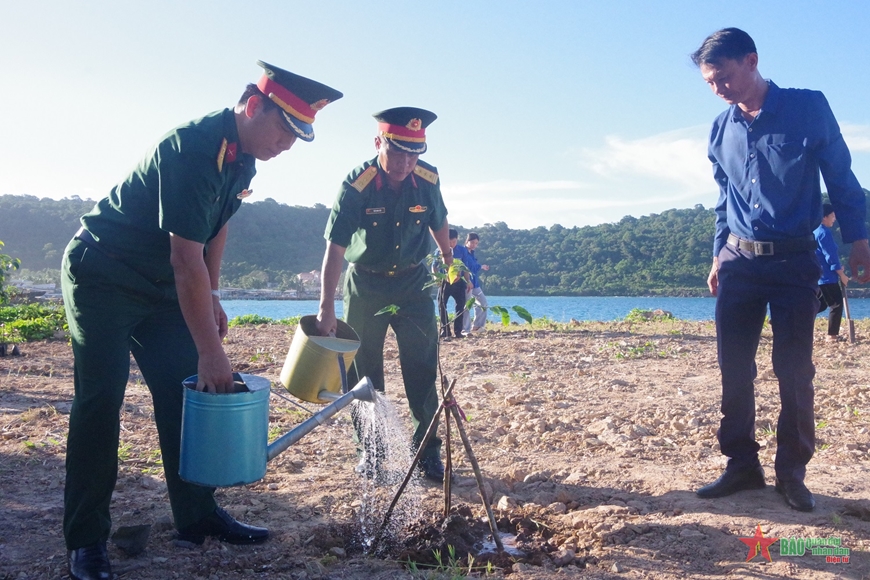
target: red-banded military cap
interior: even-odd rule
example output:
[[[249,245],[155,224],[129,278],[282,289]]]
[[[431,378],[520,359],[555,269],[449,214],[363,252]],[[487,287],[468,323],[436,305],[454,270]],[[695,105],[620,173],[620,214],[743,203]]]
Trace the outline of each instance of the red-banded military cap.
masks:
[[[264,74],[257,84],[259,89],[282,110],[285,120],[293,131],[301,139],[310,143],[314,138],[313,124],[316,113],[329,103],[339,99],[344,95],[340,92],[321,83],[295,74],[261,61],[256,61],[264,70]]]
[[[430,111],[414,107],[396,107],[373,114],[374,118],[378,121],[378,134],[386,138],[391,145],[399,149],[410,153],[421,154],[427,150],[425,130],[433,121],[437,119],[437,115]]]

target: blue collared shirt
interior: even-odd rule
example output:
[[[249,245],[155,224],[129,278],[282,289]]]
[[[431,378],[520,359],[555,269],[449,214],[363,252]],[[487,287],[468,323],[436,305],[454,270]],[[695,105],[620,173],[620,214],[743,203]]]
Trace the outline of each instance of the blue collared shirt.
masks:
[[[470,256],[468,251],[466,247],[462,245],[458,244],[453,248],[452,255],[454,260],[458,260],[462,262],[468,269],[468,261]]]
[[[820,224],[814,233],[817,244],[816,255],[822,270],[822,274],[818,283],[822,284],[839,283],[839,278],[837,271],[843,269],[838,256],[838,249],[831,230],[825,226]]]
[[[715,208],[716,220],[713,255],[717,257],[730,232],[747,240],[772,241],[809,236],[821,222],[822,206],[819,173],[824,179],[830,199],[838,218],[844,243],[867,238],[865,223],[865,195],[851,169],[851,157],[834,116],[823,94],[817,91],[779,88],[769,80],[769,90],[759,114],[751,123],[746,120],[737,105],[732,105],[713,122],[707,155],[713,164],[714,177],[720,188],[720,195]]]
[[[433,273],[448,274],[448,268],[444,264],[440,248],[437,248],[432,255],[432,267],[431,269]],[[457,255],[456,250],[462,247],[458,245],[452,250],[451,254],[454,259],[460,259]]]
[[[474,255],[474,252],[463,246],[461,251],[457,253],[457,250],[461,247],[458,245],[454,250],[454,258],[458,258],[461,259],[470,272],[474,288],[480,288],[479,271],[481,270],[481,266]]]
[[[464,245],[458,244],[453,249],[453,258],[462,261],[465,266],[469,271],[472,283],[474,284],[476,277],[472,268],[473,265],[477,263],[476,261],[468,249]],[[478,287],[476,283],[474,287]]]
[[[465,263],[468,258],[468,252],[467,248],[463,245],[457,244],[453,249],[452,255],[454,259],[458,259]]]

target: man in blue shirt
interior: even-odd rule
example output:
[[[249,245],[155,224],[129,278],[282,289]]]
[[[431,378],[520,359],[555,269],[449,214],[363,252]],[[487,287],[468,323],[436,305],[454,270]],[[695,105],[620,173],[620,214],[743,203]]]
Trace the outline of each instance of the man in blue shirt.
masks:
[[[481,270],[488,271],[489,265],[479,263],[474,253],[479,243],[479,234],[470,231],[467,235],[465,246],[465,257],[461,258],[470,272],[472,284],[467,293],[466,299],[474,298],[474,315],[472,320],[471,312],[467,310],[463,316],[465,333],[482,330],[486,323],[486,311],[488,307],[487,299],[481,287],[479,275]]]
[[[803,481],[814,450],[813,378],[815,371],[812,361],[813,327],[819,304],[816,294],[820,268],[816,259],[813,231],[821,221],[822,205],[819,177],[820,171],[839,219],[844,242],[853,244],[849,263],[854,276],[862,266],[861,282],[870,279],[870,248],[866,239],[864,193],[850,168],[850,155],[829,105],[821,92],[780,88],[760,75],[755,42],[742,30],[728,27],[709,36],[691,58],[714,93],[731,106],[712,123],[708,153],[721,194],[716,205],[716,229],[708,287],[717,298],[716,315],[718,353],[722,379],[722,417],[718,437],[722,453],[730,458],[724,475],[696,492],[704,498],[724,497],[740,490],[765,488],[764,473],[758,458],[759,445],[755,440],[754,360],[768,306],[773,334],[773,368],[779,382],[781,410],[777,426],[776,489],[793,509],[810,512],[816,503]]]
[[[824,204],[822,222],[813,233],[817,243],[816,256],[822,269],[822,273],[818,282],[819,286],[820,312],[830,307],[826,342],[830,343],[837,342],[844,306],[843,295],[840,284],[845,288],[849,281],[839,260],[837,244],[830,229],[836,220],[836,215],[831,204]]]

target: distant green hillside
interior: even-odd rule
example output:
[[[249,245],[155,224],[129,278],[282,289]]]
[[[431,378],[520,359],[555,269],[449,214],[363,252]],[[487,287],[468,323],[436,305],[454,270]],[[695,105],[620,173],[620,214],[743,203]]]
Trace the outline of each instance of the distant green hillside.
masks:
[[[259,202],[244,203],[231,221],[222,271],[227,286],[258,287],[274,284],[280,287],[295,287],[295,274],[320,268],[325,244],[323,233],[329,211],[325,206],[303,207],[280,204],[271,199]],[[61,256],[66,245],[80,226],[79,217],[93,208],[95,202],[74,197],[59,201],[31,196],[2,195],[0,199],[0,238],[5,244],[4,253],[20,258],[22,269],[41,270],[46,268],[59,269]]]
[[[70,239],[80,226],[79,217],[91,209],[96,202],[89,200],[83,200],[76,196],[59,201],[31,196],[2,195],[0,199],[0,238],[5,244],[5,253],[21,260],[21,267],[33,270],[39,270],[47,268],[59,269],[63,251]]]
[[[626,217],[616,224],[568,228],[557,225],[548,228],[540,227],[530,230],[511,230],[503,223],[488,225],[476,231],[482,236],[477,260],[490,264],[490,269],[485,281],[487,293],[494,295],[615,295],[662,294],[694,294],[706,291],[706,279],[711,259],[714,218],[713,212],[699,205],[692,209],[673,210],[640,218]]]
[[[568,228],[557,225],[526,230],[510,229],[503,221],[475,228],[482,238],[477,254],[480,261],[491,266],[482,278],[488,295],[705,295],[711,254],[714,217],[712,210],[699,205],[689,209],[674,209],[638,218],[627,216],[617,223]],[[288,206],[270,199],[244,204],[231,222],[222,272],[224,286],[298,288],[297,273],[320,269],[325,244],[322,235],[330,209],[320,204],[313,207]],[[79,226],[78,217],[92,208],[94,202],[75,197],[58,201],[27,196],[0,195],[0,238],[5,244],[4,253],[21,259],[22,268],[31,270],[58,269],[62,250]],[[456,225],[464,239],[467,229]],[[845,260],[849,247],[840,247]]]

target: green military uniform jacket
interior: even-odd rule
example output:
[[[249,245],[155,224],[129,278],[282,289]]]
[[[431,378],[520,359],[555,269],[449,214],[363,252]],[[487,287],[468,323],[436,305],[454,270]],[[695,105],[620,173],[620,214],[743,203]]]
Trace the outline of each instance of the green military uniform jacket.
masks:
[[[437,231],[444,225],[447,213],[440,190],[439,177],[434,167],[418,160],[416,170],[403,181],[399,192],[390,189],[375,157],[352,171],[343,182],[327,224],[324,238],[346,249],[345,258],[357,266],[349,268],[345,281],[345,320],[360,336],[360,348],[348,375],[351,385],[367,375],[378,391],[385,391],[383,348],[388,325],[395,331],[406,394],[414,428],[412,440],[415,449],[420,445],[439,405],[436,388],[438,332],[435,323],[434,303],[425,288],[429,280],[428,269],[416,266],[427,257],[432,246],[430,228]],[[435,435],[429,440],[424,457],[438,457],[441,442]],[[376,314],[389,305],[398,306],[398,314],[389,316]],[[378,444],[368,441],[364,443],[368,453],[378,455]]]
[[[174,289],[174,275],[170,260],[170,232],[186,239],[205,244],[214,238],[240,205],[255,172],[255,159],[241,151],[233,109],[225,109],[172,130],[152,148],[124,181],[120,183],[81,220],[96,242],[85,237],[72,240],[66,249],[61,280],[75,361],[75,397],[70,417],[66,467],[64,533],[69,550],[106,540],[111,530],[110,498],[117,478],[119,413],[127,381],[132,352],[152,394],[166,479],[175,525],[183,528],[215,510],[213,489],[181,481],[179,474],[183,404],[182,379],[197,373],[198,352],[186,325]]]
[[[415,170],[403,183],[399,194],[389,188],[375,158],[354,169],[343,182],[326,226],[325,239],[347,249],[345,256],[348,261],[376,271],[402,270],[420,262],[429,254],[432,243],[429,229],[438,230],[444,223],[447,213],[440,190],[439,176],[435,167],[418,160]]]
[[[204,244],[216,236],[228,219],[238,210],[256,171],[254,157],[241,151],[233,109],[224,109],[179,127],[166,134],[139,163],[125,180],[115,186],[107,197],[98,202],[92,211],[81,218],[83,224],[99,243],[100,247],[151,281],[175,281],[170,261],[169,233]]]

